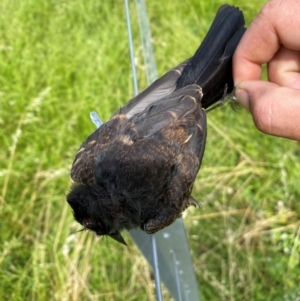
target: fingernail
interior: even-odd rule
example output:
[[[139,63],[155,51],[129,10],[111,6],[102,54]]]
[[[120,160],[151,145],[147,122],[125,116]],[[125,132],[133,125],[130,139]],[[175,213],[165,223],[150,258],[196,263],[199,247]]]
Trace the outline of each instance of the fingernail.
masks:
[[[236,93],[234,93],[238,101],[245,109],[249,110],[249,96],[248,92],[241,88],[237,87],[236,86],[235,92]]]

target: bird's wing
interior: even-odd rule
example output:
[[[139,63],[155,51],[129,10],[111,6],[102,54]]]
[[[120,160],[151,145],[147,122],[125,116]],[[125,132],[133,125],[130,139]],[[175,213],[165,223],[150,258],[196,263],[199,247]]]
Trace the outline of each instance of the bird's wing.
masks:
[[[125,114],[129,118],[138,113],[142,111],[147,107],[158,100],[170,94],[175,90],[176,86],[176,82],[181,75],[182,71],[187,64],[189,60],[185,61],[169,71],[160,78],[153,82],[150,86],[140,93],[135,97],[129,101],[126,105],[116,112],[116,114]]]
[[[180,151],[188,151],[198,157],[203,155],[206,133],[206,114],[204,110],[201,106],[202,91],[200,87],[196,85],[189,85],[165,97],[149,106],[142,112],[133,116],[129,121],[134,124],[134,129],[136,130],[138,139],[144,139],[150,137],[155,137],[171,145],[177,145],[180,147]]]

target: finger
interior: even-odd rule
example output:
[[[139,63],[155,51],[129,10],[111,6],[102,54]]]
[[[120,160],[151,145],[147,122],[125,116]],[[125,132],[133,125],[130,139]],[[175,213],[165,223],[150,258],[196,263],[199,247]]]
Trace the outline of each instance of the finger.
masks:
[[[258,80],[261,76],[261,65],[264,63],[269,62],[280,47],[280,42],[270,18],[270,15],[266,14],[266,5],[253,22],[252,22],[242,38],[235,52],[233,59],[233,73],[235,85],[244,80]]]
[[[242,39],[237,49],[233,58],[233,72],[235,83],[236,85],[243,80],[256,80],[260,78],[261,72],[261,65],[269,62],[278,50],[281,44],[285,46],[286,48],[295,50],[300,48],[300,31],[295,29],[300,28],[300,18],[297,17],[300,15],[300,8],[298,0],[274,0],[268,2],[263,8],[257,17],[249,27]]]
[[[298,140],[300,140],[300,90],[292,89],[284,87],[280,87],[277,85],[269,82],[257,81],[245,81],[240,83],[236,90],[236,95],[240,103],[244,106],[249,109],[253,117],[254,122],[257,128],[261,131],[268,134]]]
[[[268,72],[269,80],[274,83],[278,85],[296,89],[300,89],[300,52],[298,51],[288,49],[282,46],[269,63],[268,66]]]

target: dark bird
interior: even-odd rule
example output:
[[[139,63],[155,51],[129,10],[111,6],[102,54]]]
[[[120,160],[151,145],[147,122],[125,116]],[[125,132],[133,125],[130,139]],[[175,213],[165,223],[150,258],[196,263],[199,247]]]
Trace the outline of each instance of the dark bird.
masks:
[[[76,182],[67,196],[67,200],[73,210],[74,218],[86,229],[92,230],[98,235],[107,235],[124,244],[126,243],[119,232],[125,229],[129,230],[138,227],[149,233],[153,233],[171,224],[188,206],[198,204],[191,197],[192,188],[203,157],[206,138],[206,109],[221,99],[224,94],[232,92],[233,86],[231,65],[233,54],[245,30],[243,13],[236,7],[224,5],[219,9],[210,29],[194,56],[168,72],[120,109],[105,123],[89,136],[79,149],[72,166],[71,177]]]

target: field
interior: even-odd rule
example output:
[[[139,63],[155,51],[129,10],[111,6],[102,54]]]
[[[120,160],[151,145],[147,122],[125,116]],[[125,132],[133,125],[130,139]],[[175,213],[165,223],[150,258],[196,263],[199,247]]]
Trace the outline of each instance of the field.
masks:
[[[64,301],[111,300],[155,300],[152,271],[128,236],[124,233],[128,249],[111,240],[96,237],[90,231],[76,232],[81,229],[64,198],[71,185],[69,171],[79,144],[95,129],[89,118],[89,111],[96,110],[103,120],[107,120],[113,112],[133,96],[133,90],[123,1],[39,0],[2,0],[0,4],[0,131],[0,221],[1,227],[0,250],[0,300]],[[299,186],[300,156],[299,142],[264,135],[254,127],[251,116],[244,110],[227,105],[208,114],[208,139],[203,163],[192,194],[204,205],[203,209],[189,209],[184,216],[202,300],[273,300],[300,300],[300,190]],[[170,1],[150,0],[147,4],[157,68],[160,75],[192,55],[205,35],[218,7],[223,3],[219,0],[202,0]],[[146,82],[134,3],[130,0],[133,22],[133,31],[140,88],[146,87]],[[243,10],[248,24],[254,19],[264,1],[227,0],[227,3],[237,5]],[[165,289],[164,300],[171,300]]]

